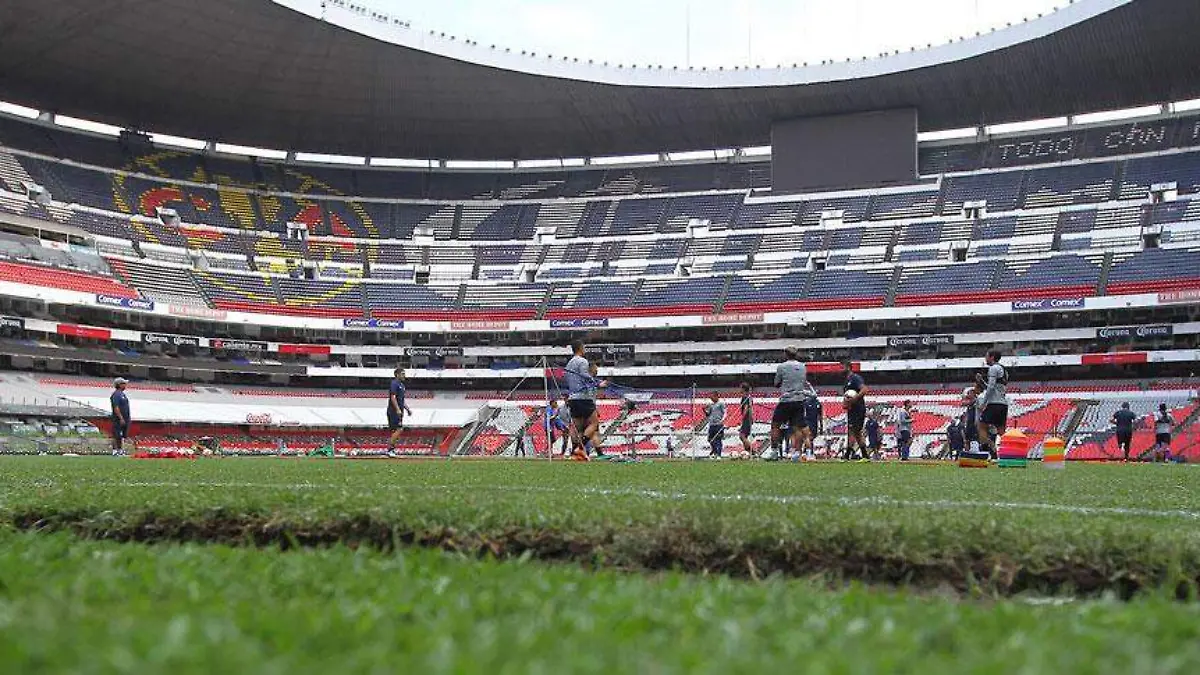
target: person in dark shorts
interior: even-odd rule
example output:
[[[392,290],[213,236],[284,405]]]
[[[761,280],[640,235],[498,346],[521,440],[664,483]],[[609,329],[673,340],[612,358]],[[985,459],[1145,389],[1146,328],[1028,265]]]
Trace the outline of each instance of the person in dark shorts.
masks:
[[[718,459],[722,458],[725,430],[724,421],[726,413],[725,405],[719,401],[719,393],[715,391],[711,395],[711,403],[705,407],[707,429],[712,458]]]
[[[964,430],[958,419],[951,419],[946,431],[949,459],[957,459],[965,448],[966,439],[964,434]]]
[[[910,452],[912,440],[912,406],[911,401],[906,400],[901,408],[897,411],[896,424],[896,433],[897,449],[900,461],[908,461],[910,457]]]
[[[560,454],[567,455],[570,439],[570,433],[571,419],[566,396],[560,400],[551,400],[546,410],[546,422],[550,432],[550,441],[551,451],[555,442],[561,440],[561,447]]]
[[[123,447],[123,440],[128,437],[131,422],[129,401],[125,390],[128,383],[126,379],[119,377],[114,380],[114,390],[110,397],[112,432],[112,456],[119,456],[125,454]]]
[[[589,449],[600,453],[599,418],[595,400],[598,389],[604,387],[606,383],[598,379],[592,366],[584,355],[585,345],[582,340],[576,340],[571,344],[573,355],[566,365],[564,378],[568,393],[568,405],[575,430],[572,436],[576,444],[575,457],[581,460],[587,460]]]
[[[878,458],[882,457],[882,430],[878,420],[878,414],[874,412],[869,414],[864,426],[865,433],[871,458]]]
[[[853,459],[855,450],[859,452],[863,461],[868,461],[869,453],[865,439],[864,430],[867,408],[865,398],[867,391],[864,379],[853,370],[853,363],[849,360],[843,360],[843,372],[847,379],[844,388],[844,406],[847,416],[847,442],[844,459],[848,461]]]
[[[815,440],[817,436],[823,433],[823,412],[821,403],[817,395],[805,397],[805,413],[807,428],[805,435],[806,446],[805,450],[809,459],[815,458]]]
[[[1126,402],[1111,416],[1110,423],[1114,425],[1118,448],[1122,452],[1123,462],[1128,462],[1131,449],[1134,424],[1138,416],[1130,410],[1130,403]]]
[[[1169,412],[1166,403],[1160,403],[1158,413],[1154,416],[1155,429],[1154,461],[1161,459],[1165,462],[1170,461],[1170,449],[1174,421]]]
[[[961,423],[964,440],[964,449],[977,450],[979,445],[976,402],[979,394],[982,390],[982,385],[978,382],[964,389],[963,398],[964,411],[961,417]]]
[[[748,454],[752,453],[751,437],[753,426],[753,402],[751,394],[751,385],[747,382],[743,382],[741,385],[742,396],[739,403],[739,407],[741,418],[739,433],[740,438],[744,451]]]
[[[395,450],[403,430],[403,425],[405,414],[411,415],[413,411],[406,405],[406,376],[403,368],[395,368],[394,377],[389,387],[389,399],[387,412],[388,428],[392,432],[388,442],[387,456],[395,456]]]
[[[1007,370],[1000,364],[1001,356],[1000,350],[992,349],[987,352],[985,359],[988,367],[984,379],[984,389],[977,402],[979,442],[991,456],[996,457],[996,439],[1005,433],[1009,404],[1006,392],[1008,379]]]
[[[807,426],[804,409],[804,401],[807,395],[815,395],[815,389],[808,383],[806,366],[799,360],[799,351],[794,347],[788,347],[785,351],[785,361],[777,366],[774,383],[780,390],[780,398],[772,414],[771,427],[771,448],[763,454],[764,459],[780,459],[782,455],[782,427],[787,426],[790,431],[790,444],[793,451],[802,448],[802,435]]]

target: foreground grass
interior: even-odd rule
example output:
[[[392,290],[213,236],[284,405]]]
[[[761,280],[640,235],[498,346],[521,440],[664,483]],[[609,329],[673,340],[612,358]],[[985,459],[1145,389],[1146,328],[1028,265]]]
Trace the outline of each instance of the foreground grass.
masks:
[[[353,551],[343,547],[294,551],[193,545],[142,546],[79,540],[68,535],[0,532],[0,659],[7,672],[138,673],[441,673],[722,673],[755,672],[975,674],[1042,673],[1182,674],[1200,672],[1200,605],[1150,596],[1126,603],[1102,600],[1053,605],[1017,601],[973,602],[854,588],[832,593],[806,582],[776,578],[760,583],[668,573],[648,577],[518,560],[496,562],[419,549]]]
[[[1190,599],[1200,583],[1200,472],[1190,467],[1140,466],[1071,466],[1065,471],[969,471],[946,467],[855,465],[668,464],[628,465],[517,463],[416,463],[242,460],[139,462],[107,459],[0,458],[0,522],[25,530],[68,530],[88,538],[148,541],[192,541],[289,546],[344,544],[389,550],[399,545],[417,544],[474,554],[573,561],[594,567],[722,573],[759,578],[777,574],[911,585],[998,594],[1029,591],[1086,594],[1112,592],[1124,598],[1151,588]]]

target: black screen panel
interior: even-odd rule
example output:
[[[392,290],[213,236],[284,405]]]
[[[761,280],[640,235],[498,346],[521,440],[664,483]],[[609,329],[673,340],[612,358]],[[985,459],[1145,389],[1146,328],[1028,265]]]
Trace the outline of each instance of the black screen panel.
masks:
[[[894,109],[843,115],[803,118],[775,122],[772,127],[772,191],[779,193],[807,192],[911,183],[917,178],[917,109]]]

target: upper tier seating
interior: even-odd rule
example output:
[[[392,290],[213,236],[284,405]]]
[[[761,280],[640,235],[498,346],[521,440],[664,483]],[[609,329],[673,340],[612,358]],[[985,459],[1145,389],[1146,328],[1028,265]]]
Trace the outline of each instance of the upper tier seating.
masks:
[[[1107,283],[1107,289],[1109,294],[1149,292],[1183,288],[1200,288],[1200,245],[1180,248],[1161,248],[1114,254],[1113,260]]]
[[[763,196],[770,164],[760,161],[491,173],[293,165],[127,145],[95,137],[0,119],[0,216],[77,227],[98,237],[96,250],[113,257],[116,274],[155,297],[201,296],[222,307],[329,316],[535,317],[540,316],[669,314],[991,301],[1046,295],[1118,294],[1200,286],[1200,167],[1200,151],[1173,151],[1155,156],[1116,157],[1027,166],[1013,165],[1004,142],[921,151],[923,177],[913,186],[822,195]],[[1147,194],[1152,183],[1176,183],[1181,199],[1150,205]],[[37,204],[23,194],[29,182],[42,182],[56,201]],[[1142,250],[1145,225],[1162,226],[1161,247]],[[58,264],[51,246],[24,246],[30,256]],[[285,236],[289,221],[308,225],[309,240]],[[158,214],[170,207],[184,222],[165,226]],[[986,201],[983,214],[963,214],[964,202]],[[322,281],[297,278],[315,262]],[[105,167],[108,171],[55,161],[48,156]]]

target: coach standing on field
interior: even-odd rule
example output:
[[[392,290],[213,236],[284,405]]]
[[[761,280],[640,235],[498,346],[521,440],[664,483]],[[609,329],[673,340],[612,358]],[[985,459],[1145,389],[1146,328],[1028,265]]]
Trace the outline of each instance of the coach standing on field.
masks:
[[[387,455],[393,458],[396,454],[395,449],[402,432],[404,418],[405,414],[411,415],[412,411],[406,404],[406,376],[403,368],[395,368],[394,377],[390,385],[387,412],[388,428],[392,432],[388,443]]]
[[[847,416],[847,442],[844,459],[848,461],[852,459],[856,447],[861,453],[861,457],[863,461],[869,460],[869,452],[864,436],[864,430],[867,408],[865,400],[867,389],[865,382],[861,375],[854,372],[852,363],[849,359],[842,361],[843,371],[847,378],[844,388],[844,405]]]
[[[124,455],[123,439],[127,438],[131,421],[129,400],[125,392],[128,381],[123,378],[119,377],[114,380],[114,390],[110,397],[112,432],[112,456]]]

